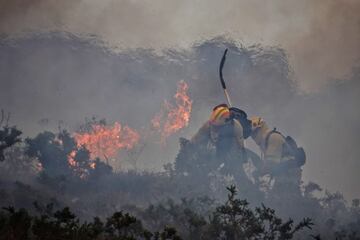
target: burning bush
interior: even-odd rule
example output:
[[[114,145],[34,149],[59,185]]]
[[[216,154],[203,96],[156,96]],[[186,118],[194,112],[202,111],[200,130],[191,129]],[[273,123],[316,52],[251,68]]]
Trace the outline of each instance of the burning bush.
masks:
[[[192,101],[188,95],[188,84],[182,80],[178,82],[177,91],[174,96],[175,102],[175,106],[168,101],[164,101],[163,107],[159,113],[155,115],[151,122],[153,127],[160,132],[161,136],[161,141],[165,143],[166,137],[167,138],[174,133],[187,126],[189,122],[192,108]]]
[[[31,157],[36,157],[39,161],[44,172],[50,176],[57,176],[62,175],[70,177],[75,176],[83,179],[88,178],[92,173],[98,176],[101,171],[103,174],[111,172],[111,167],[107,166],[105,168],[105,163],[102,163],[99,158],[92,159],[89,151],[84,145],[79,146],[76,141],[67,131],[64,130],[57,134],[50,132],[45,132],[38,134],[35,138],[31,139],[30,138],[26,139],[27,147],[26,154]]]

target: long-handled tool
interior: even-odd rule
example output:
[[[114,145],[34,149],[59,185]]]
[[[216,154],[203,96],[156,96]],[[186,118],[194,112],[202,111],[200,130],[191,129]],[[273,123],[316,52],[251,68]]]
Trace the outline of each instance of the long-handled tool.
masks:
[[[228,49],[225,50],[220,63],[219,72],[220,79],[222,87],[223,88],[226,99],[229,106],[230,107],[232,107],[232,103],[231,102],[230,97],[227,91],[225,82],[223,78],[222,70],[226,59],[226,56]]]

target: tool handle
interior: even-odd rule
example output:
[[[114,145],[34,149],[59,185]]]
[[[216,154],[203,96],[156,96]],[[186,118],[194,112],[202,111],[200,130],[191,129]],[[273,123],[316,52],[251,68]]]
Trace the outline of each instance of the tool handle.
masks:
[[[230,108],[231,106],[232,108],[232,105],[229,94],[228,95],[227,89],[224,89],[224,92],[227,102]]]

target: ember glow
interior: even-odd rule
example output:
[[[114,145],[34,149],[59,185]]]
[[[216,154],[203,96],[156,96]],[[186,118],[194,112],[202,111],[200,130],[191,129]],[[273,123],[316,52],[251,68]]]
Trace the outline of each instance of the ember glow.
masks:
[[[161,139],[163,143],[167,137],[168,137],[174,133],[187,126],[189,122],[192,106],[192,102],[188,94],[188,86],[185,81],[181,80],[178,84],[177,91],[174,96],[175,102],[175,106],[166,100],[159,114],[155,115],[151,122],[153,127],[158,130],[161,134]]]
[[[76,151],[74,149],[73,152],[72,150],[68,156],[67,161],[68,159],[68,164],[71,165],[69,166],[73,168],[76,167],[77,164],[76,163],[75,159],[74,159],[76,155]]]
[[[69,166],[74,172],[74,173],[82,179],[86,179],[88,175],[88,171],[85,169],[80,167],[78,163],[75,159],[76,155],[76,150],[72,150],[74,151],[71,151],[67,158]]]
[[[110,157],[116,157],[118,153],[121,149],[132,149],[136,143],[138,143],[140,136],[135,130],[127,126],[122,127],[120,123],[115,122],[113,126],[107,126],[99,124],[97,125],[92,125],[92,129],[90,132],[82,133],[75,133],[74,136],[78,149],[83,145],[90,153],[91,160],[92,159],[98,158],[103,159]],[[72,164],[69,162],[70,166]]]
[[[41,173],[39,172],[43,171],[43,167],[41,163],[39,162],[35,164],[34,168],[37,173]]]

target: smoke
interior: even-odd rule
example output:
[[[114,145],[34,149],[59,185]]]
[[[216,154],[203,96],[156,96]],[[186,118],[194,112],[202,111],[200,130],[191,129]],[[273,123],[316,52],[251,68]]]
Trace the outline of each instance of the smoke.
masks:
[[[282,1],[278,0],[261,2],[247,0],[239,1],[234,0],[223,2],[213,0],[183,1],[171,1],[161,0],[145,2],[133,0],[117,1],[111,0],[97,1],[93,0],[85,1],[54,1],[35,0],[25,1],[17,0],[11,1],[1,0],[0,5],[0,32],[6,34],[23,34],[29,31],[66,31],[74,34],[87,35],[97,35],[111,46],[118,49],[137,48],[154,48],[159,50],[171,47],[187,48],[194,43],[220,35],[224,35],[246,44],[259,43],[266,45],[275,45],[284,48],[289,55],[300,90],[308,92],[318,91],[324,87],[328,81],[343,78],[351,73],[352,67],[358,65],[360,51],[359,47],[360,35],[360,2],[355,0],[325,1]]]
[[[360,8],[360,1],[344,0],[346,1],[317,1],[310,4],[306,5],[304,11],[310,15],[307,25],[300,33],[292,36],[291,32],[283,33],[280,39],[286,39],[284,45],[291,55],[298,79],[306,79],[307,84],[304,87],[317,89],[325,84],[326,80],[332,80],[351,76],[351,67],[359,66],[360,40],[360,18],[359,14]]]
[[[163,164],[173,161],[178,149],[178,136],[191,137],[210,114],[210,110],[214,105],[224,101],[218,78],[218,64],[224,49],[229,47],[229,54],[224,73],[234,105],[241,107],[250,115],[260,115],[271,125],[287,135],[293,136],[306,151],[308,160],[304,168],[304,181],[314,181],[331,190],[342,190],[347,198],[359,197],[359,193],[356,185],[359,180],[356,170],[360,167],[356,157],[360,154],[357,144],[359,140],[358,120],[360,113],[353,105],[359,101],[359,71],[355,68],[350,78],[330,85],[320,92],[309,95],[296,94],[300,90],[293,78],[287,56],[281,48],[257,46],[238,48],[234,42],[220,38],[202,42],[187,51],[168,50],[161,56],[145,49],[123,51],[116,54],[96,38],[82,38],[69,34],[54,33],[50,34],[30,35],[24,38],[2,38],[0,42],[0,77],[1,81],[0,96],[1,107],[12,113],[11,123],[17,124],[28,135],[33,136],[46,129],[54,131],[59,127],[75,130],[83,122],[85,117],[97,116],[106,118],[110,122],[118,121],[141,132],[150,127],[151,120],[160,109],[164,99],[171,100],[176,91],[178,81],[183,80],[189,84],[189,94],[194,103],[189,126],[172,136],[160,151],[155,138],[151,140],[138,160],[138,166],[144,169],[159,170]]]

